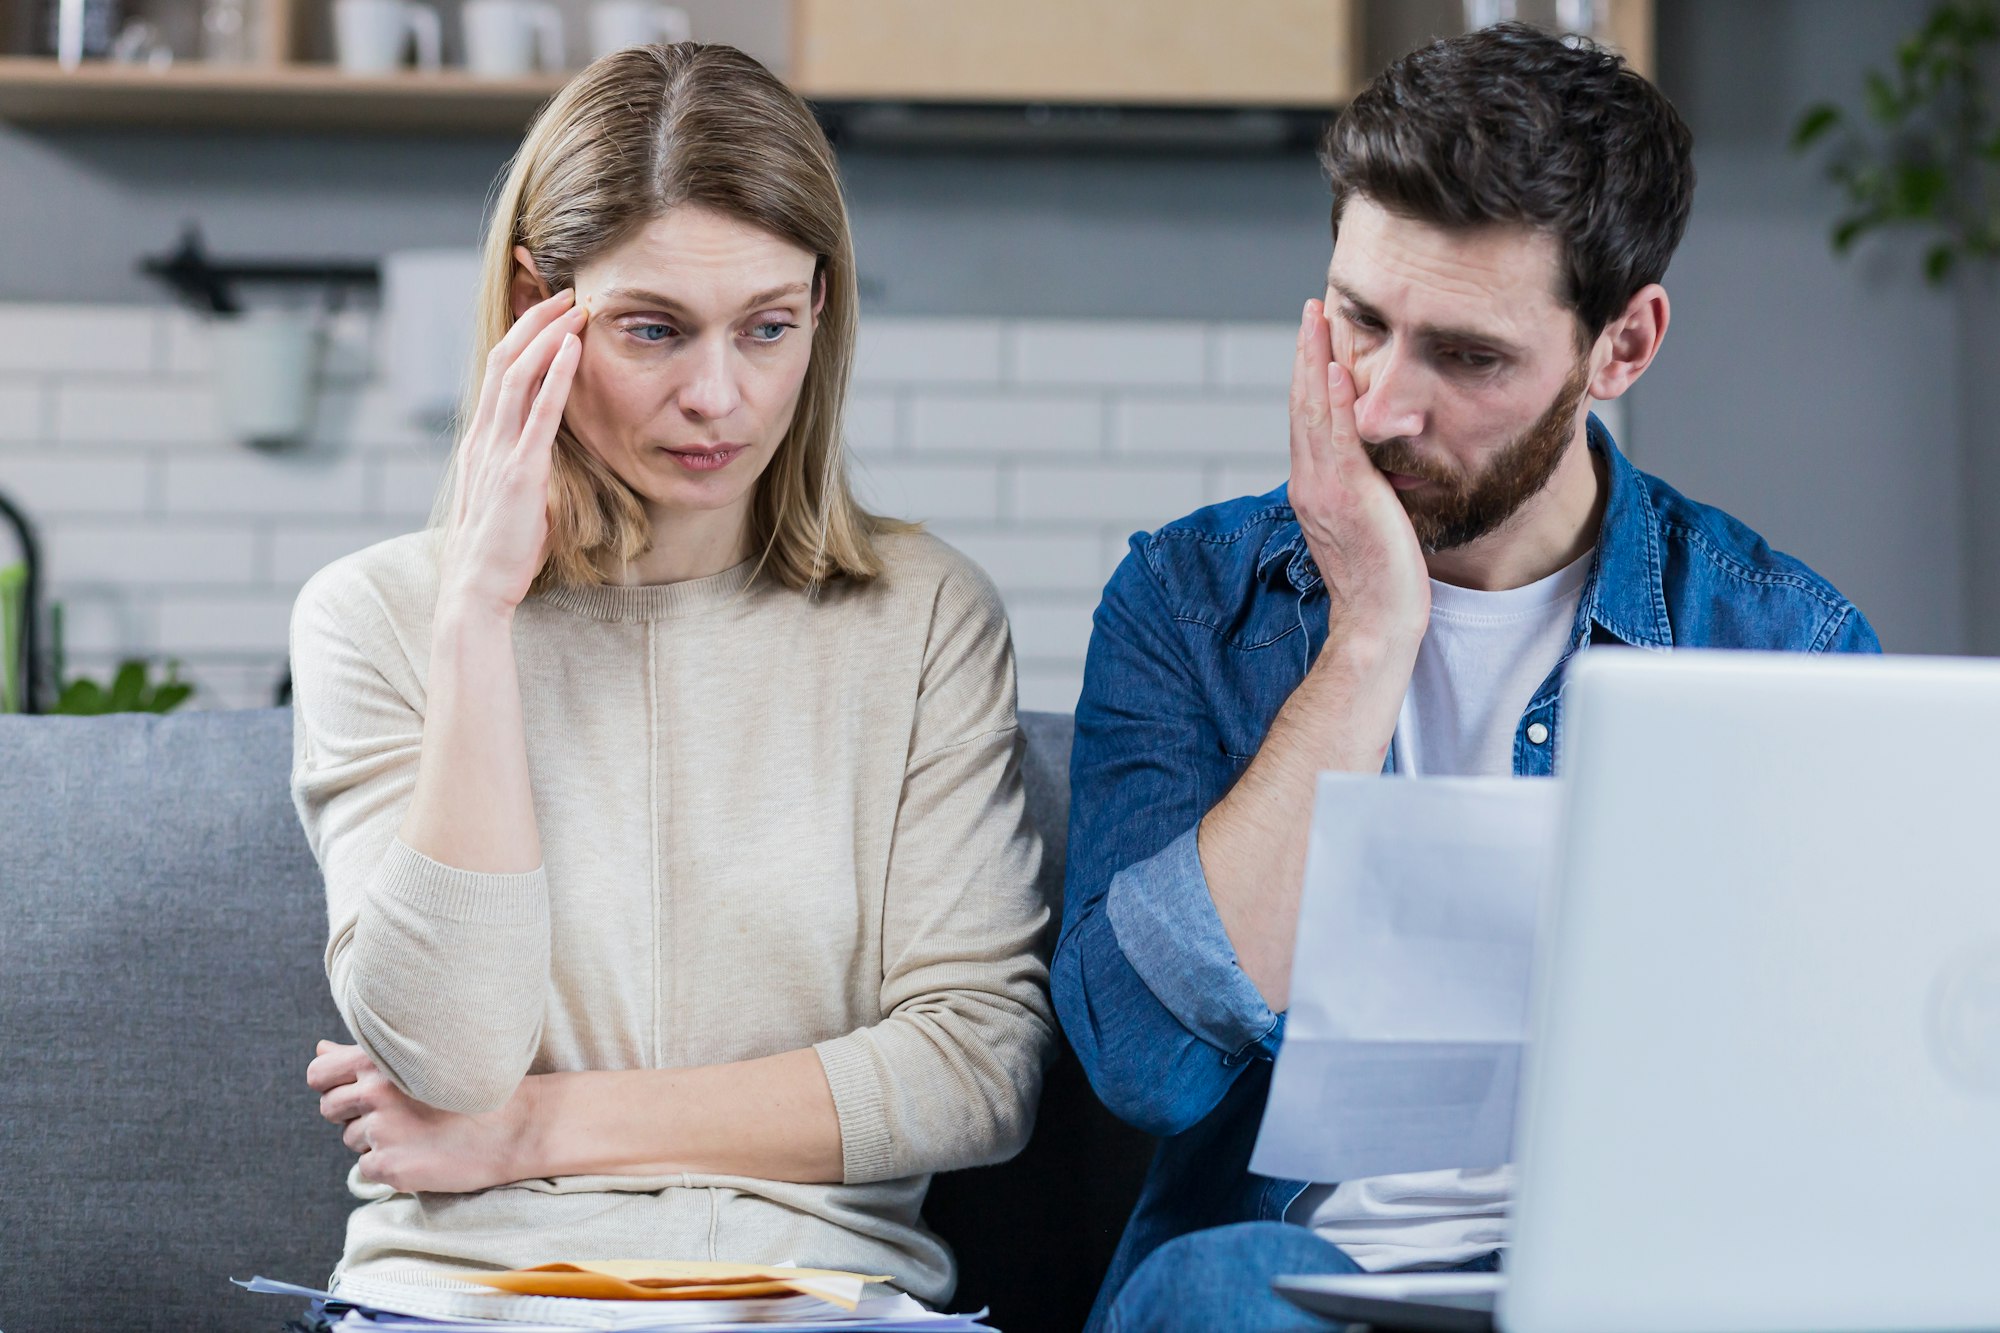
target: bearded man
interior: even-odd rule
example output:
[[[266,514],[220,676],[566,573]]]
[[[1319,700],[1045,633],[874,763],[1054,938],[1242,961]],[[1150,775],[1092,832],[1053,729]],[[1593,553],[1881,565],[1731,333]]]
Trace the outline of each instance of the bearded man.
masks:
[[[1447,1171],[1336,1182],[1267,1180],[1246,1170],[1288,1004],[1298,903],[1317,772],[1547,777],[1558,765],[1565,664],[1602,645],[1878,652],[1864,616],[1824,580],[1732,518],[1633,468],[1587,404],[1623,395],[1659,353],[1670,319],[1662,278],[1687,222],[1694,183],[1689,132],[1665,97],[1612,53],[1505,24],[1411,52],[1374,80],[1330,130],[1321,157],[1332,186],[1335,241],[1324,295],[1301,312],[1291,398],[1290,481],[1278,491],[1209,507],[1133,540],[1097,611],[1077,720],[1064,920],[1051,983],[1066,1032],[1104,1102],[1124,1119],[1164,1140],[1091,1319],[1094,1329],[1324,1328],[1270,1294],[1275,1273],[1494,1268],[1506,1243],[1510,1169]]]

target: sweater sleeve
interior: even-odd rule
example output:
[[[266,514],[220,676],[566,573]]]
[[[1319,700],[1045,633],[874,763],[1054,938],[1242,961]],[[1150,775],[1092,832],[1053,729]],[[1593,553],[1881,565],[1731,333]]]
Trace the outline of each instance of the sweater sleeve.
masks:
[[[513,1093],[538,1048],[548,987],[550,932],[545,873],[485,874],[445,866],[405,846],[396,836],[414,789],[423,732],[421,675],[374,592],[339,564],[309,582],[294,609],[291,638],[294,697],[293,799],[325,881],[330,923],[325,963],[336,1004],[356,1040],[395,1085],[426,1104],[463,1113],[494,1109]]]
[[[936,595],[903,790],[895,821],[883,909],[881,1022],[816,1046],[839,1113],[846,1183],[856,1184],[992,1163],[1017,1154],[1030,1134],[1045,1068],[1053,1052],[1053,1020],[1046,988],[1049,911],[1035,883],[1042,848],[1026,816],[1011,640],[998,593],[976,569],[966,563],[949,570]]]

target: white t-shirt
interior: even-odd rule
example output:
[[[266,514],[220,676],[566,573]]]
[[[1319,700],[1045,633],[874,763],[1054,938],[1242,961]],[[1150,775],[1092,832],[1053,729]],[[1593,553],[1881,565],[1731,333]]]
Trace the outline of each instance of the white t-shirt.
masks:
[[[1511,776],[1520,717],[1569,644],[1592,557],[1588,555],[1533,585],[1495,592],[1471,590],[1431,580],[1432,612],[1398,724],[1394,750],[1399,775]],[[1377,1177],[1309,1188],[1286,1214],[1346,1251],[1365,1271],[1395,1271],[1453,1266],[1505,1246],[1514,1172],[1511,1166],[1477,1170],[1447,1170]]]

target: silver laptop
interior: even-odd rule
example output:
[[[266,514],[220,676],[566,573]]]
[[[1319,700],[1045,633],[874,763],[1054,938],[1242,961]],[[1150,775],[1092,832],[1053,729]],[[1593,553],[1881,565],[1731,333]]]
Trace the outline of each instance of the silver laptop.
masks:
[[[1392,1328],[1550,1333],[1848,1333],[1863,1330],[2000,1330],[2000,661],[1596,650],[1579,658],[1565,691],[1561,868],[1542,921],[1517,1140],[1520,1179],[1505,1273],[1279,1278],[1283,1295],[1328,1317]]]

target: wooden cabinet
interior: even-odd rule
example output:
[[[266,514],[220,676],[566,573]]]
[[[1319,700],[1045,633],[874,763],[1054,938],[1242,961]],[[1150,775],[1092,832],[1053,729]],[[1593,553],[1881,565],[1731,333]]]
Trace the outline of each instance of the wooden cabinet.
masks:
[[[699,36],[742,44],[809,97],[823,101],[1332,109],[1347,100],[1370,72],[1361,39],[1369,31],[1379,61],[1383,38],[1454,31],[1464,12],[1457,0],[686,0]],[[155,128],[212,126],[418,133],[465,132],[516,134],[563,82],[563,75],[491,81],[458,69],[363,79],[344,76],[332,64],[294,59],[232,68],[182,62],[163,71],[97,62],[66,72],[50,59],[0,56],[0,120],[29,124],[122,124]],[[1612,37],[1642,71],[1651,74],[1654,0],[1600,0]]]
[[[800,90],[824,99],[866,99],[1316,107],[1338,105],[1356,86],[1358,35],[1354,0],[1012,0],[796,0],[793,19],[792,75]]]

